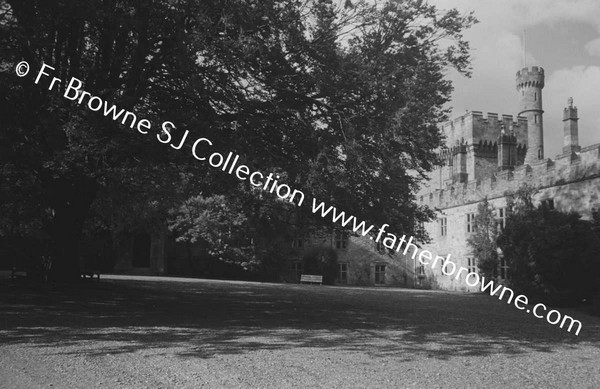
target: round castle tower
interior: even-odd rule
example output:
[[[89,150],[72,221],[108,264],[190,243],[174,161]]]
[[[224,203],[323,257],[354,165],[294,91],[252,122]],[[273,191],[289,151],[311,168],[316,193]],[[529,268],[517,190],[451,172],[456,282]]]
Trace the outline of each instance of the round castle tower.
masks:
[[[520,109],[519,116],[525,116],[527,119],[527,127],[528,141],[526,154],[524,164],[531,164],[544,159],[543,128],[542,90],[544,86],[544,70],[540,67],[534,66],[530,68],[524,68],[516,73],[516,79],[517,89],[520,93]]]

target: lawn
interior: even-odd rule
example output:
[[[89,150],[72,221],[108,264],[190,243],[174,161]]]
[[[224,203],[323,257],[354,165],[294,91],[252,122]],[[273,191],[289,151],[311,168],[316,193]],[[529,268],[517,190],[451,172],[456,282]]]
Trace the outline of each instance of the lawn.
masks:
[[[402,289],[334,287],[165,278],[111,276],[77,286],[29,286],[0,279],[0,387],[13,388],[292,388],[296,387],[355,388],[600,388],[600,319],[577,312],[560,310],[582,321],[583,327],[579,336],[537,319],[505,303],[484,295]]]

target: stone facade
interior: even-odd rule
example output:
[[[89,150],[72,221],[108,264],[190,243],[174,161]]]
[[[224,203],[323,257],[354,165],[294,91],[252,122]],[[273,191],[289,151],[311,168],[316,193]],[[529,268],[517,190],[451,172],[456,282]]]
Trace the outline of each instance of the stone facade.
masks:
[[[338,273],[336,284],[341,285],[365,285],[415,287],[426,286],[423,278],[415,275],[415,262],[412,258],[403,256],[397,253],[391,253],[381,245],[368,238],[348,235],[344,235],[338,232],[330,234],[325,233],[313,236],[308,239],[298,239],[291,243],[293,247],[290,253],[287,268],[291,271],[282,278],[287,282],[298,282],[303,270],[301,265],[303,256],[310,250],[317,247],[334,249],[337,255]]]
[[[516,117],[488,113],[486,118],[479,112],[470,112],[441,126],[447,138],[447,147],[440,151],[445,164],[432,173],[430,181],[422,187],[417,196],[418,202],[438,211],[437,220],[426,224],[425,228],[433,240],[423,248],[443,257],[450,254],[452,262],[469,269],[476,269],[476,260],[471,254],[467,240],[473,229],[472,219],[480,202],[486,197],[496,209],[499,223],[505,216],[506,199],[504,195],[506,191],[514,191],[525,182],[539,189],[534,198],[536,202],[549,201],[560,211],[577,211],[585,218],[591,218],[592,208],[600,208],[600,144],[581,148],[578,143],[577,110],[570,97],[564,112],[564,151],[554,159],[544,159],[542,92],[544,85],[544,72],[542,68],[535,67],[517,72],[516,82],[520,97],[520,114]],[[433,269],[425,269],[426,276],[433,285],[443,289],[468,291],[477,289],[466,284],[463,276],[456,281],[454,276],[442,275],[440,267]],[[500,275],[506,275],[510,270],[501,264]]]

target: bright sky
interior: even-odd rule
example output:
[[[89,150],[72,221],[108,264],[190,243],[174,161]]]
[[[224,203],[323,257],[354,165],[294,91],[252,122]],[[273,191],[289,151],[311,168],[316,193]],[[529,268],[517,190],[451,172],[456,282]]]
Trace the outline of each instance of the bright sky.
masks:
[[[441,9],[456,8],[464,12],[473,11],[480,22],[465,33],[465,38],[471,42],[473,58],[473,75],[470,80],[452,72],[449,77],[454,81],[455,90],[451,104],[453,108],[452,117],[460,116],[467,110],[517,115],[518,111],[518,96],[515,85],[515,72],[523,67],[523,30],[526,31],[526,54],[527,66],[542,66],[545,71],[545,86],[543,93],[545,158],[553,158],[561,152],[563,137],[562,109],[566,106],[568,97],[573,97],[579,118],[579,142],[583,147],[600,142],[600,0],[429,0]]]

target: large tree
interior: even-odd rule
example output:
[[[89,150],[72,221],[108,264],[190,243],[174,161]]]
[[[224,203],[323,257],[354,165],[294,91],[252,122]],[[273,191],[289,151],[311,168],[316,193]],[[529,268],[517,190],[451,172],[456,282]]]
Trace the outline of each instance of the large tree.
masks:
[[[451,66],[468,75],[468,44],[462,40],[461,31],[475,21],[471,15],[462,16],[455,9],[444,14],[422,1],[387,2],[378,7],[364,3],[337,5],[330,1],[315,2],[302,2],[268,3],[276,9],[234,10],[232,19],[219,28],[231,27],[231,39],[218,42],[225,47],[212,52],[201,47],[200,65],[203,70],[220,69],[222,76],[207,83],[221,88],[229,99],[216,110],[220,118],[227,120],[220,135],[227,138],[227,145],[248,156],[251,163],[285,173],[286,181],[321,200],[325,200],[373,224],[389,223],[396,232],[419,235],[414,227],[431,216],[429,210],[415,206],[414,194],[422,177],[436,162],[435,151],[442,140],[437,124],[446,117],[442,106],[448,100],[452,85],[444,78],[447,67]],[[219,59],[214,53],[229,53],[231,60]],[[297,217],[305,224],[311,215]],[[236,126],[227,126],[228,120],[235,120]],[[249,76],[248,69],[260,69]],[[261,207],[249,207],[264,214]],[[238,54],[247,51],[249,56]],[[264,206],[271,206],[263,199]]]
[[[373,223],[389,222],[397,230],[411,232],[416,220],[424,220],[431,214],[415,205],[413,193],[421,177],[432,168],[441,136],[436,124],[446,116],[442,105],[448,101],[452,86],[443,76],[450,65],[466,75],[469,71],[468,46],[460,33],[475,21],[471,15],[460,15],[455,9],[444,13],[420,0],[393,1],[380,4],[323,1],[97,0],[88,1],[0,0],[1,61],[0,76],[2,181],[11,191],[2,191],[2,207],[9,210],[0,227],[2,235],[45,233],[52,243],[56,274],[71,278],[77,275],[77,242],[89,216],[100,216],[106,227],[125,226],[133,220],[157,220],[167,215],[168,209],[194,192],[208,196],[226,194],[233,196],[248,190],[248,185],[192,159],[188,144],[178,151],[157,142],[154,136],[163,120],[175,122],[174,138],[189,130],[191,139],[208,136],[219,150],[240,153],[248,165],[260,170],[280,172],[287,182],[321,199],[328,200]],[[84,81],[86,91],[148,119],[154,124],[153,133],[145,136],[59,96],[66,84],[53,91],[14,74],[14,65],[24,58],[36,70],[45,62],[55,67],[54,75],[65,81],[74,76]],[[263,212],[255,206],[247,212]]]

